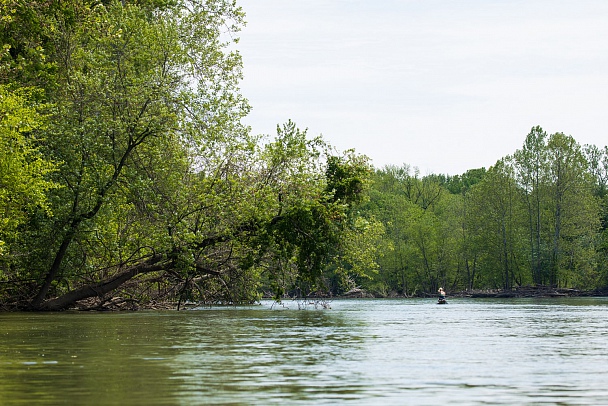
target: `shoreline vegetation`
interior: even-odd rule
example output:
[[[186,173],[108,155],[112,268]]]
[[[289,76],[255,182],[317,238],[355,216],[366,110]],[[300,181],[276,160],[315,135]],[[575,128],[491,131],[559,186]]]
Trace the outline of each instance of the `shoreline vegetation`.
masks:
[[[547,286],[522,286],[510,290],[492,289],[453,292],[447,294],[447,298],[495,299],[543,298],[604,297],[608,297],[608,288],[589,290],[582,290],[566,288],[554,288]],[[84,301],[77,306],[66,310],[75,311],[98,311],[185,310],[201,307],[227,307],[247,305],[242,303],[237,304],[229,303],[202,303],[190,301],[180,303],[173,301],[167,301],[151,302],[140,305],[137,300],[120,297],[114,297],[102,303],[95,301]],[[334,296],[321,294],[304,297],[286,297],[276,302],[277,306],[294,302],[298,302],[298,309],[314,308],[319,309],[331,309],[331,300],[368,299],[418,299],[423,298],[436,299],[438,295],[425,293],[412,296],[405,296],[396,292],[391,292],[386,295],[375,294],[365,290],[357,288],[343,294]],[[273,300],[272,293],[263,296],[263,300]],[[255,305],[260,302],[253,302],[249,305]]]
[[[569,288],[554,288],[547,286],[522,286],[507,290],[503,289],[483,289],[467,291],[448,292],[446,296],[450,298],[537,298],[560,297],[608,297],[608,288],[588,290],[581,290]],[[424,293],[419,295],[409,296],[405,296],[396,292],[392,292],[386,295],[375,294],[361,289],[354,289],[336,298],[432,298],[436,298],[437,294],[432,294]]]
[[[545,132],[540,126],[532,127],[521,148],[487,168],[473,168],[460,175],[426,174],[407,164],[377,168],[358,150],[339,151],[320,136],[309,135],[290,120],[276,126],[276,134],[253,134],[244,121],[252,108],[239,89],[244,67],[238,51],[238,32],[245,26],[246,11],[232,0],[115,0],[53,1],[33,0],[0,2],[0,39],[0,310],[58,311],[70,309],[141,309],[193,303],[257,303],[261,298],[310,297],[316,291],[334,297],[417,296],[446,287],[464,297],[560,297],[604,292],[608,284],[608,146],[581,145],[570,134]]]

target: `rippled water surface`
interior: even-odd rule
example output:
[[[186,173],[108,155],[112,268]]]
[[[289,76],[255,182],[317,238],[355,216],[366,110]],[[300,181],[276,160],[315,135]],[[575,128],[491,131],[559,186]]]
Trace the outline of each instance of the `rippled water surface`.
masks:
[[[21,314],[0,314],[0,404],[156,404],[179,405],[216,404],[244,405],[299,404],[429,405],[434,404],[565,404],[608,405],[608,298],[576,299],[506,300],[455,299],[440,307],[432,300],[333,300],[330,311],[312,307],[299,311],[296,303],[286,303],[290,310],[267,303],[249,308],[216,308],[177,312]]]

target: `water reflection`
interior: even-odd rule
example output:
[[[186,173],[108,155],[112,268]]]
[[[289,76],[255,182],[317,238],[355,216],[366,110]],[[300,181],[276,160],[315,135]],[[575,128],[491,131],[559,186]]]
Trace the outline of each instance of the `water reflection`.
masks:
[[[363,339],[357,332],[365,324],[346,319],[342,314],[329,311],[275,311],[271,313],[258,311],[204,311],[189,324],[186,332],[188,338],[180,344],[180,353],[175,362],[183,367],[183,372],[172,377],[179,381],[187,403],[212,396],[218,403],[236,401],[264,404],[287,399],[298,400],[314,400],[317,396],[328,400],[334,396],[342,399],[361,390],[357,385],[349,387],[348,383],[360,381],[359,368],[347,368],[347,363],[356,366]],[[209,332],[201,336],[201,331]],[[334,367],[339,364],[340,370]]]
[[[163,324],[154,323],[154,329],[147,328],[151,324],[145,316],[92,314],[64,314],[53,315],[23,314],[2,315],[3,337],[0,347],[2,358],[0,388],[0,404],[37,403],[57,404],[65,402],[79,404],[118,404],[127,400],[137,402],[137,398],[148,399],[150,380],[157,378],[160,386],[164,376],[173,372],[164,364],[147,362],[147,355],[156,352],[158,341],[163,339]]]
[[[539,404],[608,404],[608,299],[531,300],[452,300],[448,306],[436,306],[432,300],[356,300],[332,302],[333,310],[281,310],[267,305],[250,308],[226,308],[181,312],[18,314],[0,314],[0,404],[236,404],[408,404]]]

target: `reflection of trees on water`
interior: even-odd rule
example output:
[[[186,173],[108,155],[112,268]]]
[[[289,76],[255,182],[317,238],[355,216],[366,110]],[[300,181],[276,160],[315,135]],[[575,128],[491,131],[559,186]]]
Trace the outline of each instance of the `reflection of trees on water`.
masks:
[[[196,311],[120,313],[0,314],[1,335],[0,346],[0,404],[197,404],[342,404],[354,399],[359,404],[416,404],[439,403],[488,404],[500,397],[510,404],[525,404],[558,399],[564,403],[608,404],[604,368],[608,360],[605,349],[607,298],[507,299],[455,299],[447,306],[436,306],[433,299],[333,301],[331,310],[294,310],[270,309],[270,305],[244,308],[226,307]],[[441,379],[437,379],[437,360],[441,360]]]
[[[171,327],[161,315],[152,313],[124,314],[101,314],[97,313],[81,314],[60,313],[51,315],[47,314],[15,314],[1,321],[5,333],[0,341],[0,353],[4,362],[0,363],[0,405],[9,399],[32,400],[24,403],[47,404],[140,404],[138,398],[144,401],[150,397],[150,382],[155,382],[155,391],[157,399],[171,392],[172,383],[165,378],[174,374],[173,364],[165,362],[172,356],[165,351],[171,341]]]
[[[202,311],[187,327],[188,342],[176,357],[175,362],[187,372],[179,376],[184,390],[192,393],[193,399],[213,393],[215,399],[223,393],[233,401],[244,393],[249,397],[254,396],[252,388],[267,396],[285,394],[290,399],[312,399],[322,393],[328,394],[337,390],[349,392],[349,388],[333,388],[337,381],[357,381],[356,375],[361,373],[356,366],[360,359],[365,339],[365,323],[347,318],[344,314],[322,310],[301,311],[260,309],[256,310],[220,310]],[[242,401],[251,401],[251,397]]]

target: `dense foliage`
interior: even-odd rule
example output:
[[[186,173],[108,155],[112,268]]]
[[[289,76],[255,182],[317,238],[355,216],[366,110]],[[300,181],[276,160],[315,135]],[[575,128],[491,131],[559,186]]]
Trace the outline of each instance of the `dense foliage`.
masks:
[[[379,275],[364,286],[380,294],[396,293],[410,295],[435,291],[441,286],[453,290],[490,289],[511,289],[516,286],[535,285],[583,289],[604,288],[608,283],[608,248],[607,215],[608,147],[601,149],[595,146],[580,146],[572,137],[559,133],[549,135],[539,127],[534,127],[525,139],[524,145],[512,155],[502,158],[491,168],[470,170],[460,176],[422,175],[408,166],[398,167],[390,166],[376,171],[370,200],[364,210],[380,219],[386,226],[386,245],[390,247],[380,259]]]
[[[291,122],[279,127],[274,138],[252,136],[240,121],[250,108],[238,90],[242,64],[234,45],[245,14],[231,0],[43,1],[2,0],[0,86],[0,301],[6,308],[61,309],[77,305],[93,307],[124,300],[143,303],[168,300],[236,303],[257,300],[264,288],[279,297],[288,292],[305,295],[317,290],[342,289],[354,273],[362,275],[373,267],[373,241],[382,229],[373,221],[363,219],[354,209],[362,202],[372,170],[364,158],[351,153],[336,153],[320,139],[310,139]]]
[[[435,291],[440,285],[453,289],[506,288],[526,284],[595,288],[608,283],[607,255],[608,149],[578,145],[572,137],[532,129],[522,148],[489,169],[471,170],[461,176],[421,175],[407,166],[373,170],[366,158],[351,151],[337,153],[320,138],[310,138],[290,121],[278,127],[276,136],[255,136],[240,122],[250,108],[238,90],[242,62],[234,47],[245,15],[233,0],[0,0],[0,303],[3,309],[59,310],[71,307],[100,308],[124,303],[151,304],[163,302],[249,303],[268,293],[279,299],[285,295],[338,294],[362,287],[384,296],[392,292],[408,295]]]

